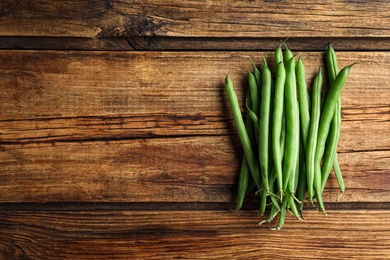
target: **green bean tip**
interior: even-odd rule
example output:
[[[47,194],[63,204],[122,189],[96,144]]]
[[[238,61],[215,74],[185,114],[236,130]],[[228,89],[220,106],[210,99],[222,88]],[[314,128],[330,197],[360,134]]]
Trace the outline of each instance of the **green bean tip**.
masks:
[[[338,196],[336,200],[336,201],[340,201],[338,200],[343,196],[344,192],[344,190],[342,190]]]

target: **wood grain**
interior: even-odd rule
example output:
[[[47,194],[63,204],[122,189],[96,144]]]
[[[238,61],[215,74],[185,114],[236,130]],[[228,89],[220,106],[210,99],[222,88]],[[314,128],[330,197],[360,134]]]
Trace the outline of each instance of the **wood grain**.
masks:
[[[1,168],[0,201],[5,202],[85,201],[98,202],[122,201],[223,202],[232,201],[241,152],[224,94],[223,79],[226,73],[231,73],[241,100],[245,87],[245,67],[250,66],[249,55],[260,61],[264,53],[230,52],[209,52],[205,53],[185,52],[123,52],[3,51],[0,55],[0,101],[2,108],[0,119],[1,148],[0,155]],[[373,52],[367,53],[339,52],[340,67],[359,60],[352,71],[343,95],[343,126],[339,149],[341,165],[349,192],[344,197],[345,202],[375,202],[388,201],[390,194],[387,184],[390,176],[388,161],[390,149],[389,105],[390,91],[386,74],[389,69],[387,52]],[[322,53],[297,53],[304,57],[309,82],[321,63]],[[337,197],[337,186],[332,176],[325,197],[328,202]]]
[[[172,1],[168,3],[154,0],[142,1],[80,1],[62,1],[53,3],[45,1],[33,2],[25,0],[16,2],[8,0],[2,2],[0,6],[3,14],[0,20],[0,36],[57,36],[86,37],[93,38],[107,36],[169,36],[202,37],[304,37],[390,37],[389,2],[384,0],[368,1],[321,1],[321,3],[288,1],[248,1],[232,2],[227,0],[221,1]]]
[[[256,227],[261,218],[253,211],[242,211],[235,213],[224,211],[65,211],[60,212],[40,211],[0,211],[0,257],[7,259],[62,259],[66,258],[89,259],[169,259],[173,258],[188,259],[267,259],[271,258],[284,259],[387,259],[390,255],[390,226],[388,220],[389,211],[345,210],[347,211],[329,211],[327,218],[315,211],[306,212],[307,222],[299,222],[288,215],[284,228],[280,231],[270,231],[268,226]]]
[[[365,1],[326,0],[320,1],[219,1],[94,0],[56,1],[2,0],[0,4],[0,132],[0,259],[297,259],[390,259],[390,227],[389,220],[390,206],[390,101],[389,61],[390,40],[390,2],[385,0]],[[256,224],[263,219],[257,215],[258,198],[248,197],[242,211],[233,213],[226,210],[234,204],[238,171],[242,153],[225,97],[223,79],[228,72],[232,77],[241,102],[246,84],[246,68],[251,66],[248,58],[252,57],[257,63],[284,38],[290,48],[305,59],[308,83],[323,62],[325,48],[330,41],[338,52],[340,67],[356,62],[343,93],[342,130],[339,148],[339,158],[347,189],[340,203],[334,201],[338,194],[336,179],[331,175],[324,194],[328,214],[326,218],[309,206],[305,211],[306,223],[298,222],[289,214],[283,231],[275,232]]]
[[[15,4],[14,1],[6,0],[0,3],[1,14],[0,19],[0,48],[15,49],[71,49],[94,50],[267,50],[282,39],[288,37],[292,48],[298,50],[318,50],[330,41],[335,42],[337,48],[347,50],[389,50],[390,24],[388,12],[390,6],[387,0],[365,1],[324,1],[320,3],[288,1],[241,1],[237,3],[226,0],[220,1],[172,1],[165,3],[158,1],[113,1],[109,0],[83,1],[58,1],[54,3],[45,1],[34,2],[23,0]]]
[[[27,144],[21,145],[2,145],[1,158],[0,202],[118,202],[234,202],[235,187],[241,150],[239,143],[225,136],[220,137],[155,138],[118,141],[72,142]],[[368,152],[340,153],[340,164],[343,170],[347,190],[341,202],[385,202],[390,200],[390,190],[387,184],[390,180],[388,160],[389,152]],[[338,186],[332,174],[323,197],[328,202],[334,202],[338,194]]]

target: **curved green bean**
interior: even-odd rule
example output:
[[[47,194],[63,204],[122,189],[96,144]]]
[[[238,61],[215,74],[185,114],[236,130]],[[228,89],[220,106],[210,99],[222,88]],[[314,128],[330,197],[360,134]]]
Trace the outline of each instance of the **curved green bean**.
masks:
[[[331,122],[334,115],[334,112],[342,90],[347,80],[352,64],[342,69],[338,74],[335,80],[332,85],[325,103],[322,115],[320,121],[317,142],[315,158],[315,172],[319,174],[316,175],[320,175],[321,171],[321,162],[323,158],[325,147],[326,140],[328,135]],[[318,186],[314,185],[317,200],[321,211],[325,214],[324,206],[322,201],[321,182],[321,177]]]
[[[257,161],[253,152],[252,145],[245,127],[242,116],[238,101],[237,96],[234,90],[233,83],[228,74],[225,79],[225,89],[232,112],[234,121],[236,126],[239,138],[244,151],[244,152],[250,171],[258,189],[261,191],[262,187],[259,167]]]
[[[333,167],[335,172],[336,178],[339,186],[340,192],[340,194],[336,200],[339,200],[344,193],[345,189],[345,186],[341,171],[339,165],[339,164],[337,156],[337,152],[335,158],[335,159],[333,163]]]
[[[313,200],[314,192],[314,186],[315,164],[315,156],[317,141],[318,131],[320,118],[321,102],[322,75],[321,70],[319,70],[313,81],[312,95],[311,116],[307,147],[306,158],[306,175],[307,183],[308,199],[310,202]]]
[[[338,173],[335,177],[343,179],[339,167],[338,162],[333,161],[338,160],[337,153],[337,148],[340,135],[341,119],[341,95],[340,95],[333,118],[331,123],[324,157],[321,170],[322,172],[322,190],[324,190],[325,185],[331,171],[332,166],[336,165]],[[326,61],[328,72],[329,83],[332,84],[337,76],[338,70],[338,63],[336,54],[330,43],[326,53]],[[344,190],[340,188],[342,194]],[[339,181],[339,182],[343,183],[343,180]]]
[[[341,117],[338,112],[340,106],[340,102],[337,102],[335,112],[332,120],[330,126],[329,132],[327,138],[326,145],[321,168],[321,191],[323,192],[327,181],[334,163],[335,157],[337,153],[337,148],[339,140],[340,133]]]
[[[245,198],[248,187],[249,181],[249,171],[247,161],[244,154],[242,161],[239,176],[238,188],[237,193],[237,199],[236,206],[234,210],[236,211],[240,210],[243,204],[243,202]]]

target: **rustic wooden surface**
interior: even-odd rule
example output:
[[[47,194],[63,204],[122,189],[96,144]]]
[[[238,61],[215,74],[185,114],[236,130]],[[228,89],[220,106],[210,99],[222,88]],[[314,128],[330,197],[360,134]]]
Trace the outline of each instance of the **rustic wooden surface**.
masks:
[[[5,0],[0,5],[0,259],[200,259],[204,258],[243,259],[390,259],[390,187],[390,86],[389,82],[390,34],[390,3],[386,1],[324,1],[320,4],[291,1],[153,1],[16,1]],[[287,36],[290,49],[304,58],[309,82],[322,62],[327,43],[332,42],[338,54],[340,67],[356,62],[343,92],[342,129],[339,150],[340,165],[344,173],[347,190],[340,202],[333,202],[338,194],[336,182],[332,175],[324,195],[329,216],[324,217],[311,207],[305,212],[306,222],[298,222],[289,215],[283,230],[277,232],[256,225],[262,218],[256,214],[256,200],[248,201],[244,210],[234,213],[227,210],[234,202],[241,150],[224,93],[223,79],[228,72],[233,79],[241,101],[245,85],[246,68],[250,67],[249,56],[257,62]]]

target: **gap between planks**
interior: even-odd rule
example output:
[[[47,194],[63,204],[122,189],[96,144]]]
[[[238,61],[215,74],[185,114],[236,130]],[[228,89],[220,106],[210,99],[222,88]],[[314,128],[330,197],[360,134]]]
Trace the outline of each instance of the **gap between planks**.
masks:
[[[0,212],[5,211],[60,211],[72,211],[76,212],[81,211],[211,211],[227,211],[236,204],[229,202],[99,202],[95,203],[91,202],[63,202],[33,203],[0,203]],[[351,203],[345,202],[327,202],[325,203],[327,210],[390,210],[390,202],[355,202]],[[258,209],[258,203],[252,202],[244,204],[241,211],[252,211]],[[316,211],[315,206],[307,206],[304,211]]]
[[[285,38],[281,37],[268,37],[263,38],[255,37],[179,37],[155,36],[103,37],[94,38],[80,37],[43,37],[25,36],[21,37],[15,36],[0,36],[0,49],[9,50],[73,50],[106,51],[263,51],[274,50],[277,45]],[[288,47],[295,51],[324,51],[328,43],[332,43],[335,48],[339,51],[386,51],[390,50],[390,37],[292,37],[287,40]]]

